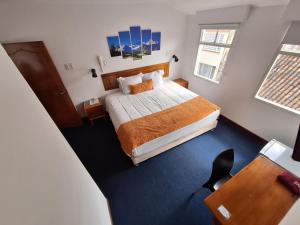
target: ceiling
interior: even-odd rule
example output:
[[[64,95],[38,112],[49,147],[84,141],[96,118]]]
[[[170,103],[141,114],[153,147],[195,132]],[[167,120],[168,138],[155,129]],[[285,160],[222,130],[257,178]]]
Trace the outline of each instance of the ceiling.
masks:
[[[197,11],[211,9],[219,8],[236,6],[250,4],[248,5],[259,6],[284,5],[288,4],[290,0],[0,0],[0,2],[13,3],[58,3],[56,4],[63,3],[90,4],[167,4],[176,9],[184,13],[191,14]]]
[[[243,5],[247,5],[247,4],[255,6],[262,6],[281,5],[285,5],[289,3],[289,0],[169,0],[176,9],[183,12],[188,13],[194,13],[197,11],[212,9],[228,7]]]

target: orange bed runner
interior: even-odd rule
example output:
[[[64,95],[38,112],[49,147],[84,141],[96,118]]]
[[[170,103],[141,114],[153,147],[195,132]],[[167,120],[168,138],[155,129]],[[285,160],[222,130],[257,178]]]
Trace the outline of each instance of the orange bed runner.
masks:
[[[121,124],[117,132],[118,137],[121,143],[123,149],[127,155],[132,156],[132,151],[137,147],[145,143],[162,136],[167,134],[178,129],[185,127],[204,118],[213,112],[220,109],[218,106],[199,96],[194,98],[174,107],[143,117]]]

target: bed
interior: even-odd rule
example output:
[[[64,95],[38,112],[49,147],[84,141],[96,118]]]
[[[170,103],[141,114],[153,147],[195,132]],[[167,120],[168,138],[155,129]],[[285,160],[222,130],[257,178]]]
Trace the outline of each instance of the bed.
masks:
[[[169,63],[164,63],[140,68],[132,69],[131,72],[123,71],[102,75],[104,86],[107,90],[114,89],[119,86],[115,81],[117,77],[128,76],[135,75],[140,72],[144,73],[154,71],[159,69],[163,69],[165,79],[162,87],[140,93],[135,95],[125,94],[119,90],[114,91],[105,97],[105,105],[120,141],[123,150],[132,160],[135,165],[136,165],[173,147],[191,139],[216,127],[219,114],[221,109],[217,106],[187,89],[168,79]],[[202,109],[207,106],[208,109]]]

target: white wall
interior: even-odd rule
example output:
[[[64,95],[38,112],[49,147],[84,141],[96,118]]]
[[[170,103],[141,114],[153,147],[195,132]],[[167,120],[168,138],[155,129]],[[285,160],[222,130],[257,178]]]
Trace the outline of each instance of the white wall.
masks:
[[[77,105],[90,98],[104,95],[104,90],[101,78],[93,79],[88,70],[92,67],[96,68],[99,73],[99,67],[96,59],[96,55],[101,55],[104,59],[108,59],[108,63],[105,68],[105,72],[109,72],[148,65],[165,62],[169,60],[174,53],[179,56],[180,62],[171,64],[171,75],[174,76],[180,74],[179,67],[181,63],[183,42],[185,31],[186,16],[164,5],[152,4],[134,4],[130,5],[114,4],[105,5],[93,4],[88,5],[82,4],[26,4],[0,3],[0,42],[14,42],[40,40],[44,41],[70,95],[75,105]],[[111,58],[109,54],[109,49],[106,41],[106,37],[112,35],[117,35],[118,31],[129,30],[130,25],[139,25],[143,28],[149,28],[155,31],[161,31],[162,35],[162,45],[161,51],[153,52],[151,56],[147,56],[140,60],[133,61],[132,59],[128,59],[124,60],[120,57]],[[76,66],[75,71],[65,71],[63,64],[71,62]]]
[[[109,72],[167,61],[174,52],[179,56],[179,63],[171,63],[171,73],[173,77],[182,75],[190,81],[192,90],[218,103],[222,108],[222,113],[226,116],[257,134],[267,139],[275,138],[291,146],[294,144],[299,116],[293,114],[255,99],[253,97],[264,76],[267,69],[275,55],[287,27],[287,15],[293,15],[284,12],[285,6],[253,8],[249,16],[249,8],[245,6],[199,12],[195,15],[187,17],[167,6],[156,4],[136,4],[122,5],[111,4],[105,5],[65,4],[26,4],[0,3],[0,42],[10,42],[40,40],[44,40],[59,71],[73,101],[77,105],[89,98],[104,95],[104,91],[101,78],[93,79],[87,70],[91,67],[99,69],[96,59],[96,54],[108,59],[108,64],[105,68],[105,72]],[[193,76],[193,72],[199,36],[199,30],[198,23],[214,23],[239,22],[245,20],[237,35],[237,41],[229,56],[221,84],[218,85]],[[140,61],[124,60],[120,57],[111,59],[106,41],[106,36],[115,34],[119,31],[128,29],[130,25],[140,25],[144,28],[149,28],[162,32],[162,50],[144,58]],[[64,69],[63,63],[71,62],[75,64],[75,70],[70,72]],[[297,12],[295,3],[293,7],[287,7],[293,12]]]
[[[270,7],[252,8],[248,17],[246,12],[242,13],[245,9],[237,7],[221,9],[199,12],[195,15],[189,16],[188,21],[188,27],[186,43],[186,51],[184,57],[184,72],[185,78],[189,80],[191,89],[197,93],[206,97],[221,106],[223,115],[224,115],[262,137],[268,140],[275,138],[290,146],[294,145],[297,131],[299,124],[299,116],[253,98],[264,77],[267,70],[272,61],[275,56],[289,23],[283,20],[284,6],[275,6]],[[221,82],[219,85],[194,76],[193,72],[200,32],[198,23],[219,23],[238,22],[244,21],[240,27],[233,48],[231,49]]]
[[[0,224],[19,225],[81,225],[85,224],[92,225],[111,225],[106,199],[75,154],[28,85],[0,45],[0,103],[1,107],[0,126],[0,184],[1,188],[0,195]]]
[[[289,4],[287,6],[286,10],[284,14],[284,19],[289,20],[300,20],[300,16],[299,12],[300,6],[300,1],[298,0],[289,0]]]

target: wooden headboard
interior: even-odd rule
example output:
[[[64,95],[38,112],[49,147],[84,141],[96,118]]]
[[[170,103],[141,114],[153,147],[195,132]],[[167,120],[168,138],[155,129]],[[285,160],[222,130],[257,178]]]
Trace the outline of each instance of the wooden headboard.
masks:
[[[158,64],[142,67],[136,68],[120,71],[110,73],[102,74],[102,79],[105,90],[110,90],[118,88],[118,84],[117,79],[119,77],[127,77],[136,75],[140,73],[147,73],[152,72],[158,70],[164,70],[164,77],[168,77],[169,75],[169,62],[165,63]]]

